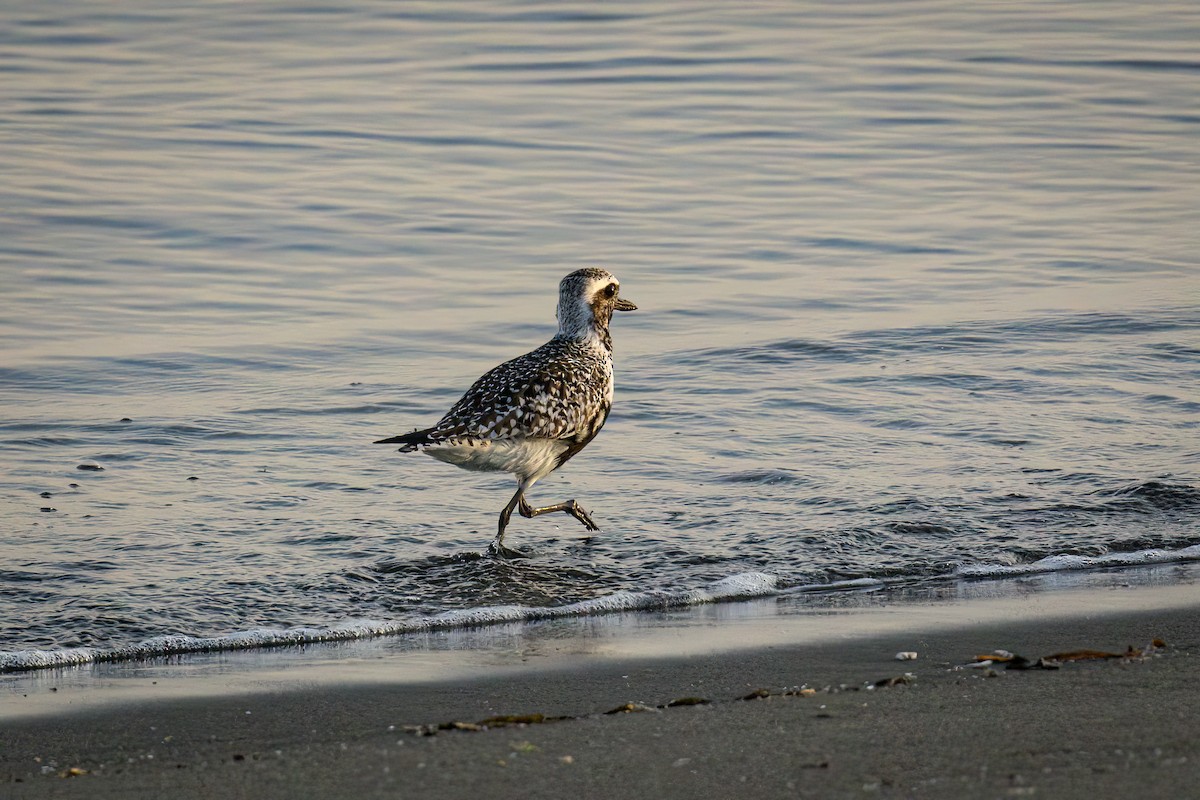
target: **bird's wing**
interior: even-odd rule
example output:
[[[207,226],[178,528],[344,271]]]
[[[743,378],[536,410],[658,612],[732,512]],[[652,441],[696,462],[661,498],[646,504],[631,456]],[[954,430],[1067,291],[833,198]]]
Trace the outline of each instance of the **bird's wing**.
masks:
[[[531,438],[572,439],[588,434],[597,409],[605,402],[603,380],[603,362],[598,358],[581,357],[552,340],[541,348],[495,367],[478,380],[432,430],[431,435],[438,440],[466,438],[496,439],[511,438]]]

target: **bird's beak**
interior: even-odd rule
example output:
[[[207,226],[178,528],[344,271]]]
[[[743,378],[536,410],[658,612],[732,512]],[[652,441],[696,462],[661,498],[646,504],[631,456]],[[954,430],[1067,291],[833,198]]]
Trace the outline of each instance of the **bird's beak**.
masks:
[[[622,298],[618,298],[613,308],[618,311],[632,311],[637,310],[637,306],[632,302]]]

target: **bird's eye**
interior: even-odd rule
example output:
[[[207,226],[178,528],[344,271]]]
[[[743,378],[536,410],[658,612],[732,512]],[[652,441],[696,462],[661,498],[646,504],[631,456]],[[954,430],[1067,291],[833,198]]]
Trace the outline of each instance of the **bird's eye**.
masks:
[[[616,295],[617,289],[617,284],[610,284],[606,286],[604,292],[607,298],[611,298]]]

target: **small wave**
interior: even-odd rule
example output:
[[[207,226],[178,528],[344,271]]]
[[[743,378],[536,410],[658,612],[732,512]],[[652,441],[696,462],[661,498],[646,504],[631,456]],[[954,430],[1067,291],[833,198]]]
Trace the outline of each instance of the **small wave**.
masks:
[[[1112,489],[1096,490],[1095,495],[1115,498],[1110,503],[1121,505],[1131,505],[1137,510],[1153,510],[1176,511],[1200,508],[1200,490],[1190,485],[1156,480],[1150,480]]]
[[[556,607],[498,606],[447,611],[431,617],[405,620],[351,620],[329,627],[260,628],[216,637],[177,635],[154,637],[135,644],[113,648],[75,648],[56,650],[29,650],[0,652],[0,673],[83,665],[91,663],[136,660],[192,653],[290,646],[521,622],[698,605],[777,594],[777,577],[763,573],[749,572],[723,578],[703,588],[684,590],[654,590],[643,592],[622,592]]]
[[[1138,314],[1055,314],[988,321],[960,322],[952,325],[912,326],[864,330],[833,339],[787,339],[664,354],[660,357],[672,366],[702,366],[709,370],[724,364],[736,365],[737,374],[774,367],[828,363],[849,364],[925,354],[986,353],[1011,350],[1017,344],[1031,340],[1044,341],[1092,340],[1194,329],[1198,320],[1194,308],[1174,307]],[[972,388],[996,390],[1023,387],[1034,382],[1007,377],[1001,380],[982,375],[909,375],[906,380],[958,386],[973,382]],[[1179,345],[1145,345],[1158,358],[1189,363],[1195,354]],[[863,375],[840,379],[850,383],[862,382]]]
[[[939,353],[987,351],[1000,346],[1011,347],[1016,343],[1034,339],[1043,340],[1050,338],[1060,341],[1164,333],[1193,328],[1196,323],[1196,310],[1185,307],[1173,307],[1139,314],[1092,313],[1074,314],[1056,314],[1003,320],[960,323],[952,325],[918,326],[869,330],[852,334],[839,343],[846,347],[857,346],[874,356],[934,351]]]
[[[861,359],[859,348],[823,341],[800,339],[789,339],[746,346],[724,347],[670,354],[670,358],[678,363],[707,365],[717,362],[737,363],[741,369],[750,364],[775,365],[787,365],[798,362],[817,361],[850,362]]]
[[[803,479],[792,471],[785,469],[756,469],[752,470],[732,473],[719,476],[715,480],[725,483],[770,485],[784,483],[802,483]]]
[[[1049,556],[1030,563],[1013,565],[989,564],[972,564],[959,566],[955,572],[959,577],[972,578],[984,578],[1003,577],[1051,572],[1110,568],[1195,560],[1200,560],[1200,544],[1174,550],[1156,548],[1131,552],[1111,553],[1097,556],[1065,555]]]

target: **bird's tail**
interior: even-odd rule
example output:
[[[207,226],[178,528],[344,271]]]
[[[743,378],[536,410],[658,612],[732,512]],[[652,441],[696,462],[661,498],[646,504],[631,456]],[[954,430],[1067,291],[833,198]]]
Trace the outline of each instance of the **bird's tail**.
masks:
[[[399,435],[375,441],[374,444],[403,444],[397,452],[411,452],[417,450],[420,445],[432,443],[430,435],[433,428],[421,430],[415,430],[409,433]]]

